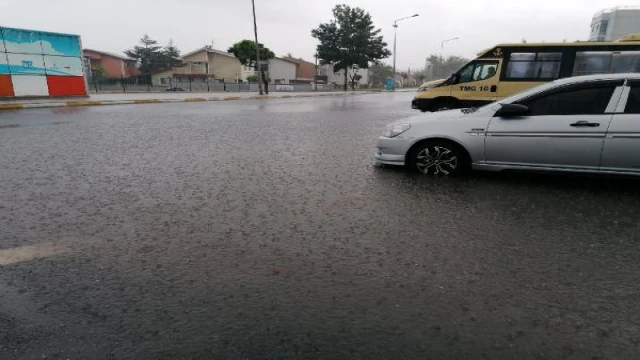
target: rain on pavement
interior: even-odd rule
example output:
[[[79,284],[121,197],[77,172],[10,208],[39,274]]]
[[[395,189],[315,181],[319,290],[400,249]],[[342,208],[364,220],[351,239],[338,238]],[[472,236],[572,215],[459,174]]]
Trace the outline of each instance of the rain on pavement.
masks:
[[[634,358],[640,350],[640,309],[638,279],[640,272],[640,207],[637,180],[545,175],[476,173],[459,179],[435,179],[373,165],[374,142],[387,123],[416,113],[409,108],[410,92],[349,97],[2,111],[0,117],[0,359],[129,359],[392,359],[533,359]]]

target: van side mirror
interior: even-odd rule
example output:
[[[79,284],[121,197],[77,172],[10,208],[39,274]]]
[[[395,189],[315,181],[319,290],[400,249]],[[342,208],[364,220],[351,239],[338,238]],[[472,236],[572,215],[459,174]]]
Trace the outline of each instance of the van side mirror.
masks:
[[[530,111],[528,107],[524,105],[518,104],[500,104],[501,108],[497,111],[494,117],[501,117],[505,118],[523,116],[528,115]]]
[[[444,85],[452,85],[457,83],[458,81],[458,74],[453,73],[450,77],[445,80]]]

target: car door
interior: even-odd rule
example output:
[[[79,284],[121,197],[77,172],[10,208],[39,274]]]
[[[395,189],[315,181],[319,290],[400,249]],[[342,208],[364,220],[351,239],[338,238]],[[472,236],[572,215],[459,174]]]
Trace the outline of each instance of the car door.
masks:
[[[640,173],[640,79],[628,82],[622,93],[622,96],[615,115],[614,115],[607,134],[604,145],[601,163],[601,171],[607,171],[633,173]]]
[[[451,96],[458,100],[460,107],[465,107],[480,106],[496,100],[497,92],[497,85],[499,80],[500,60],[477,60],[470,63],[459,71],[456,75],[456,79],[455,83],[451,88]]]
[[[598,170],[602,149],[606,133],[621,93],[623,80],[619,81],[595,81],[558,87],[534,94],[516,102],[529,108],[529,115],[517,117],[493,117],[489,125],[485,140],[485,159],[487,163],[515,166],[567,169]]]

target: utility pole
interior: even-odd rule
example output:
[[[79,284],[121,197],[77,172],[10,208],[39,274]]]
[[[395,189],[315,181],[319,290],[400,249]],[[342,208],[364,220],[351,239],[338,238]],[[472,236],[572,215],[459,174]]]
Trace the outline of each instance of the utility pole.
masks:
[[[318,55],[317,51],[314,56],[315,56],[315,71],[314,86],[316,92],[317,90],[318,72]]]
[[[256,16],[255,7],[255,0],[252,0],[253,15],[254,27],[254,31],[256,47],[256,67],[258,78],[259,95],[263,95],[262,80],[262,74],[260,61],[259,46],[257,28]]]
[[[402,18],[395,20],[393,25],[394,29],[394,35],[393,56],[393,83],[392,90],[395,90],[395,86],[396,66],[396,56],[397,34],[398,22],[407,19],[420,16],[418,15],[420,14],[414,14],[414,15]]]

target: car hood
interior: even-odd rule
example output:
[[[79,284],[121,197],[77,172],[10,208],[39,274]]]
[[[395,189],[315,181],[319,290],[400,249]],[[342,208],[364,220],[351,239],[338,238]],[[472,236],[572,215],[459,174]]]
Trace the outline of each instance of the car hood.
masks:
[[[474,110],[466,109],[457,109],[432,113],[423,113],[409,117],[395,123],[403,123],[416,124],[438,122],[443,122],[458,121],[470,118],[481,117],[486,117],[488,111],[493,111],[487,107]]]

